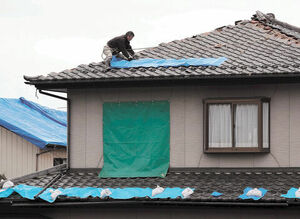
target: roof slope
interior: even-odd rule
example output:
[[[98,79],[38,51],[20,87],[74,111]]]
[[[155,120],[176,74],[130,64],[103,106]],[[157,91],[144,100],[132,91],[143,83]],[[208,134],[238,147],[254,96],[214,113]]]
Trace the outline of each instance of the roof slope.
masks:
[[[223,56],[229,59],[219,67],[205,67],[201,66],[179,67],[138,68],[118,69],[112,69],[106,72],[104,63],[102,62],[85,65],[83,64],[73,69],[66,70],[58,73],[51,73],[46,76],[29,77],[23,76],[30,84],[49,83],[62,83],[96,81],[115,81],[134,80],[173,79],[177,79],[238,76],[249,76],[257,75],[264,76],[285,74],[289,73],[295,75],[300,73],[300,29],[282,22],[276,20],[272,14],[264,14],[258,12],[249,20],[237,21],[234,26],[225,26],[212,31],[180,40],[176,40],[168,43],[161,43],[159,46],[141,51],[138,55],[142,58],[151,58],[166,59],[173,58],[178,59],[182,58],[219,57]]]
[[[297,187],[300,179],[300,168],[203,168],[170,170],[165,178],[105,178],[100,179],[98,176],[100,169],[59,169],[56,166],[56,171],[52,171],[46,170],[39,173],[32,174],[28,177],[22,177],[12,181],[16,184],[25,184],[33,186],[59,188],[79,187],[118,188],[132,187],[147,188],[147,187],[154,188],[158,185],[164,187],[179,187],[183,188],[188,187],[196,189],[189,199],[160,199],[136,198],[135,201],[147,201],[151,202],[164,201],[175,203],[179,201],[190,202],[212,202],[212,204],[221,202],[248,203],[253,201],[239,199],[239,195],[243,194],[243,190],[247,187],[258,188],[264,188],[268,190],[267,194],[261,199],[254,203],[286,203],[291,200],[281,197],[281,194],[285,194],[292,187]],[[56,202],[65,201],[93,201],[101,203],[106,203],[114,200],[110,199],[102,199],[90,197],[86,199],[60,196]],[[224,194],[218,197],[211,196],[212,191],[217,191]],[[22,199],[15,194],[3,200],[14,199]],[[132,201],[133,200],[124,200],[124,203]]]
[[[18,99],[0,98],[0,125],[9,130],[24,138],[33,144],[43,149],[46,145],[54,145],[67,146],[67,113],[63,111],[56,110],[48,108],[27,100],[22,97]]]

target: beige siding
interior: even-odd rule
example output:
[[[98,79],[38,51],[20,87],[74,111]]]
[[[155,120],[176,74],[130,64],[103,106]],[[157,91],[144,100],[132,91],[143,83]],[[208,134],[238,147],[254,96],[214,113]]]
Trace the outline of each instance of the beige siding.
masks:
[[[86,123],[87,121],[86,116],[87,118],[87,114],[86,107],[87,109],[86,96],[86,91],[84,90],[73,91],[72,93],[71,112],[71,116],[74,118],[71,122],[71,127],[70,132],[75,134],[75,132],[77,136],[74,136],[71,140],[73,147],[71,152],[72,156],[70,158],[70,163],[74,163],[73,168],[82,167],[86,167],[86,154],[85,154],[87,149],[86,147],[87,127]],[[97,151],[97,149],[95,146],[94,150]],[[96,121],[94,122],[98,123],[100,122]],[[100,109],[99,112],[100,114]]]
[[[285,167],[292,167],[300,165],[300,159],[297,159],[300,151],[300,138],[298,132],[300,128],[300,84],[292,85],[271,85],[225,86],[205,87],[203,86],[185,87],[128,88],[73,90],[69,90],[68,94],[72,101],[71,114],[71,167],[75,168],[96,167],[101,167],[103,164],[102,153],[103,149],[102,134],[102,103],[106,101],[128,101],[151,100],[170,100],[171,127],[170,134],[170,163],[171,167],[276,167],[280,166]],[[203,154],[203,108],[202,99],[210,97],[252,97],[255,96],[266,96],[271,98],[271,153],[265,154]]]
[[[56,150],[47,151],[49,152],[42,153],[39,155],[38,156],[38,171],[53,167],[53,162],[54,158],[65,158],[67,157],[66,150],[64,149],[54,149]]]
[[[42,152],[39,148],[23,138],[8,130],[0,126],[0,174],[4,174],[7,178],[11,178],[20,176],[31,173],[36,171],[37,166],[36,159],[36,154]],[[64,149],[62,150],[57,150],[40,155],[39,159],[38,170],[42,170],[53,166],[53,158],[56,157],[66,158],[66,150]]]
[[[4,128],[0,127],[1,138],[0,141],[0,173],[6,174],[4,175],[8,178],[16,177],[30,173],[36,171],[36,155],[39,151],[39,148],[29,142],[23,138]]]

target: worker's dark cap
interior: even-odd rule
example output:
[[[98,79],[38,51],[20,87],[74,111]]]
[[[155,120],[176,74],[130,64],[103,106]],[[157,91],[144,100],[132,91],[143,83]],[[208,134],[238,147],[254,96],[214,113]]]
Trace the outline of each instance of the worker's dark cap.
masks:
[[[125,35],[127,36],[125,37],[130,36],[134,36],[134,33],[132,31],[128,31]]]

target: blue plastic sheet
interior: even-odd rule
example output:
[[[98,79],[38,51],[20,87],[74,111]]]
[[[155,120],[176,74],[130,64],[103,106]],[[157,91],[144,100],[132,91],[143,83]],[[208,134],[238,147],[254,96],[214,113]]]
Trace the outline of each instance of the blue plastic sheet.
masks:
[[[0,98],[0,125],[22,137],[38,147],[43,148],[48,144],[66,146],[67,144],[67,113],[63,111],[56,110],[48,108],[27,100],[23,98],[17,99]]]
[[[21,197],[29,199],[34,200],[34,198],[41,190],[42,192],[42,188],[33,186],[31,186],[23,184],[20,184],[18,185],[13,188],[14,191],[18,193]]]
[[[102,189],[101,188],[85,187],[87,188],[73,187],[71,188],[67,188],[63,190],[63,195],[70,197],[73,197],[86,198],[90,196],[93,197],[99,197],[99,196],[101,193]]]
[[[87,188],[72,187],[70,188],[65,188],[67,189],[59,188],[57,189],[62,192],[61,193],[59,196],[75,197],[80,198],[86,198],[90,196],[93,197],[100,197],[100,195],[102,190],[101,188],[85,187]],[[58,190],[53,188],[47,188],[43,193],[39,195],[39,199],[40,198],[48,202],[53,203],[55,200],[52,199],[50,190],[54,190],[52,191]]]
[[[224,57],[214,58],[199,58],[177,59],[154,59],[148,58],[129,61],[118,58],[114,56],[113,55],[110,65],[113,68],[121,68],[142,67],[168,67],[189,66],[220,66],[223,62],[227,60],[228,59]]]
[[[182,191],[185,189],[176,187],[174,188],[165,188],[165,189],[162,193],[158,194],[153,197],[151,196],[152,200],[154,198],[171,198],[175,199],[175,198],[179,197],[183,198],[182,193]],[[192,190],[194,190],[193,188]]]
[[[186,188],[173,187],[175,188],[166,188],[163,192],[152,197],[152,188],[137,188],[131,187],[133,188],[108,188],[112,194],[108,196],[113,199],[130,199],[136,197],[148,197],[152,199],[161,198],[170,198],[174,199],[178,197],[183,198],[182,191]],[[79,198],[96,197],[101,198],[101,193],[104,188],[84,187],[86,188],[72,187],[70,188],[64,188],[66,189],[60,188],[56,189],[52,188],[47,188],[44,192],[39,195],[39,199],[40,198],[52,204],[56,199],[52,199],[50,190],[58,190],[61,192],[58,196],[76,197]],[[0,198],[5,198],[11,195],[14,191],[24,198],[34,200],[34,198],[38,193],[42,191],[43,188],[21,184],[14,187],[15,188],[10,188],[4,191],[0,192]]]
[[[112,193],[110,196],[111,198],[118,199],[130,199],[136,197],[150,197],[152,194],[152,189],[150,188],[124,188],[122,189],[119,188],[115,189],[110,189]]]
[[[20,98],[19,98],[21,102],[34,110],[38,111],[39,112],[46,117],[66,127],[67,127],[67,113],[64,111],[57,110],[48,108],[49,107],[42,106],[34,102],[26,100],[26,99],[22,97]]]
[[[183,198],[182,194],[183,188],[180,188],[176,187],[174,188],[166,188],[163,192],[152,197],[152,189],[150,188],[107,188],[113,193],[108,197],[115,199],[130,199],[136,197],[150,197],[151,199],[162,198],[173,198],[181,197]],[[104,189],[100,188],[86,187],[87,188],[70,187],[72,188],[61,189],[63,188],[58,188],[58,190],[62,193],[58,196],[66,196],[71,197],[86,198],[90,196],[92,197],[96,197],[100,198],[101,196],[101,191]],[[38,196],[42,199],[48,202],[53,203],[55,200],[52,199],[50,190],[57,190],[52,188],[48,188],[48,189]]]
[[[1,190],[3,189],[0,189],[0,198],[5,198],[11,195],[14,191],[12,188],[9,188],[4,190],[5,189]]]
[[[57,190],[52,188],[47,188],[43,193],[39,195],[39,199],[40,198],[48,202],[52,203],[57,199],[52,199],[50,190]],[[63,192],[63,189],[59,188],[57,189],[62,192]]]
[[[287,194],[282,194],[281,197],[288,198],[295,198],[300,199],[300,197],[296,197],[295,194],[295,193],[298,189],[293,187],[292,188],[288,190]]]
[[[267,192],[269,190],[267,190],[263,188],[259,188],[258,191],[259,189],[262,193],[262,196],[261,197],[253,196],[248,196],[246,195],[249,191],[253,189],[254,188],[248,187],[244,189],[244,193],[243,194],[239,196],[239,198],[244,199],[249,199],[258,200],[262,198]]]
[[[210,194],[215,197],[218,197],[224,194],[222,193],[220,193],[215,191],[212,193]]]

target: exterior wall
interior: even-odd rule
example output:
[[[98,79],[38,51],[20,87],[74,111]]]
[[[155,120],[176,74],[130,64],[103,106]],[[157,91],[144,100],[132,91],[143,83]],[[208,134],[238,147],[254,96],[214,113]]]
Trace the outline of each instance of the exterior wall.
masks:
[[[53,167],[53,162],[54,158],[67,158],[66,150],[64,149],[56,149],[56,150],[43,153],[38,156],[38,167],[37,169],[38,171]]]
[[[42,151],[36,146],[29,142],[23,138],[8,130],[0,126],[0,174],[4,174],[6,178],[12,178],[25,175],[36,171],[36,154]],[[42,154],[46,157],[40,157],[39,162],[43,163],[38,170],[46,169],[53,166],[53,162],[54,152]],[[64,152],[59,151],[59,156],[66,157],[66,153],[64,149]],[[64,153],[64,156],[61,155],[61,153]]]
[[[0,173],[5,175],[6,178],[10,178],[20,176],[36,171],[36,153],[38,153],[40,149],[34,145],[23,138],[8,130],[0,126],[0,135],[1,133],[0,142]]]
[[[170,100],[170,121],[171,125],[170,136],[170,167],[294,167],[300,165],[300,159],[296,158],[300,151],[300,136],[298,132],[300,128],[300,84],[289,84],[287,85],[245,85],[209,86],[180,87],[132,88],[88,89],[68,90],[68,96],[71,100],[71,142],[70,153],[71,157],[70,162],[72,168],[97,168],[102,167],[103,163],[102,120],[102,103],[106,101],[129,101],[152,100]],[[202,100],[205,98],[228,97],[252,97],[254,96],[266,96],[271,98],[271,125],[270,129],[271,133],[271,152],[266,154],[203,154],[203,107]]]

